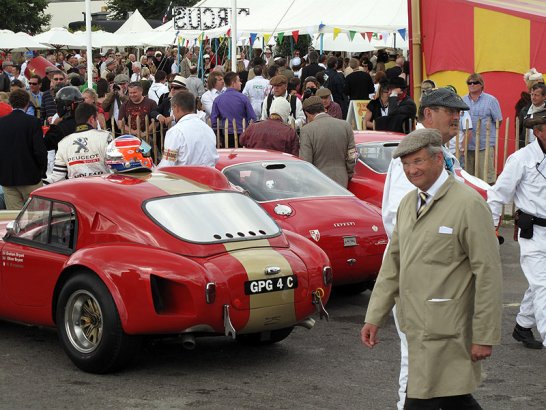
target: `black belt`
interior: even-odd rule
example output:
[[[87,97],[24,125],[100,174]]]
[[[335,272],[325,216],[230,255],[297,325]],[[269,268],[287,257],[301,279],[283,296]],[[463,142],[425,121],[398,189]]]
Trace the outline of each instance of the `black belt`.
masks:
[[[523,215],[529,217],[530,217],[531,221],[533,225],[537,225],[539,226],[546,227],[546,218],[540,218],[531,214],[525,213],[524,211],[518,210],[519,215]]]

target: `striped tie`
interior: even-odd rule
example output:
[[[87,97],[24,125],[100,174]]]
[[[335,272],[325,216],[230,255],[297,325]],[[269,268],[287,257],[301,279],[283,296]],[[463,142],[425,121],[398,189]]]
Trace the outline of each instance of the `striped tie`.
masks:
[[[417,213],[418,218],[424,209],[425,208],[427,199],[430,196],[425,192],[419,192],[420,203],[417,212]]]

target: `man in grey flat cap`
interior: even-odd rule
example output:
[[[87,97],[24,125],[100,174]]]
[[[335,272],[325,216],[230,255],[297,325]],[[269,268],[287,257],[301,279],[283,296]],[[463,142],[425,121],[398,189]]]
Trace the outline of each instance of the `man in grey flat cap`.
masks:
[[[459,132],[459,125],[460,111],[469,109],[459,96],[447,88],[432,89],[423,94],[418,112],[418,129],[435,129],[439,131],[443,146]],[[410,191],[414,189],[414,185],[407,178],[400,159],[396,158],[391,161],[384,186],[382,205],[382,216],[384,227],[389,238],[392,236],[399,204],[403,197]],[[407,379],[407,343],[404,335],[400,330],[396,321],[401,344],[401,368],[399,380],[399,396],[398,409],[402,410],[404,405]],[[456,179],[460,178],[453,172],[457,169],[461,169],[459,162],[446,148],[442,148],[444,156],[445,167]]]
[[[472,396],[481,380],[481,361],[491,355],[493,346],[501,341],[502,279],[500,256],[490,210],[484,200],[475,190],[457,181],[445,168],[441,134],[438,130],[422,129],[410,133],[394,151],[393,158],[399,158],[407,178],[417,188],[406,194],[399,205],[398,218],[384,260],[371,296],[361,337],[364,345],[372,349],[379,341],[378,332],[396,302],[396,313],[401,329],[407,337],[409,365],[407,391],[404,409],[482,409]]]

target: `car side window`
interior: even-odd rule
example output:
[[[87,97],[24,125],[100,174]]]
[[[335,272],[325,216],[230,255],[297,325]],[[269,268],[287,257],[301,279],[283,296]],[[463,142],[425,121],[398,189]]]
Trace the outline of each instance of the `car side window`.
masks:
[[[34,196],[17,220],[17,231],[11,238],[30,241],[43,246],[50,246],[67,250],[74,249],[75,245],[76,229],[76,215],[73,207],[64,203],[52,201]]]

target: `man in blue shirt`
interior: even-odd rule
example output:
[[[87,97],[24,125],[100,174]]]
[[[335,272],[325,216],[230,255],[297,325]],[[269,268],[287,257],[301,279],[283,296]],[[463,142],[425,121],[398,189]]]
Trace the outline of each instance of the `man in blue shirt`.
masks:
[[[248,97],[241,93],[241,82],[237,73],[233,72],[228,72],[224,77],[226,87],[226,91],[217,97],[214,101],[211,113],[211,120],[212,128],[216,131],[218,127],[223,138],[221,138],[221,145],[225,145],[224,140],[228,138],[228,146],[224,148],[235,147],[235,134],[241,135],[243,131],[243,119],[245,122],[245,130],[252,121],[256,121],[256,115]],[[225,120],[228,120],[227,134],[225,127]],[[233,120],[235,120],[235,130],[233,126]]]
[[[494,148],[496,141],[496,121],[502,122],[502,114],[498,100],[490,94],[484,92],[484,81],[482,76],[477,73],[473,73],[467,79],[469,94],[463,97],[464,102],[470,107],[470,115],[473,126],[472,135],[468,143],[468,172],[484,180],[489,183],[494,183],[496,178],[494,166]],[[489,123],[489,145],[487,173],[485,173],[486,144],[487,126]],[[475,152],[478,148],[478,169],[476,169]],[[480,120],[480,125],[478,128],[478,120]]]

